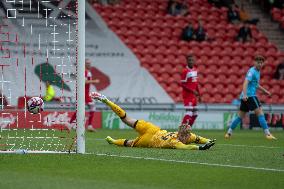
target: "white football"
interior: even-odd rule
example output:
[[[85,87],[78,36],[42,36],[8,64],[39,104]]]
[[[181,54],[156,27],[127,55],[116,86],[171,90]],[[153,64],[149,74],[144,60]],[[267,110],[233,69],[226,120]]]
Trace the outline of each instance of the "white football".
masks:
[[[41,112],[41,110],[42,112],[44,108],[44,104],[43,100],[39,97],[33,97],[29,99],[27,103],[27,109],[30,113],[35,114],[37,114]]]

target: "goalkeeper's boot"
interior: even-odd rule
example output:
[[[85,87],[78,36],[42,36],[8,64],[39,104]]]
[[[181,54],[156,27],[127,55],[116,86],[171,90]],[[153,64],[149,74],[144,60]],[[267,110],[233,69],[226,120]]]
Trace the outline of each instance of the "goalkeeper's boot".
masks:
[[[103,101],[101,102],[106,102],[107,100],[106,96],[103,95],[97,92],[91,92],[90,94],[91,98],[95,99],[96,100]]]
[[[278,139],[271,134],[267,134],[269,135],[266,135],[266,139],[271,140],[276,140]]]
[[[105,139],[109,144],[113,144],[114,139],[109,136],[108,135]]]
[[[216,139],[209,139],[208,143],[215,143],[216,141]]]
[[[224,137],[226,138],[224,139],[230,139],[232,135],[231,133],[226,133]]]
[[[214,144],[215,146],[215,142],[209,142],[203,145],[199,146],[199,150],[205,150],[210,149]]]

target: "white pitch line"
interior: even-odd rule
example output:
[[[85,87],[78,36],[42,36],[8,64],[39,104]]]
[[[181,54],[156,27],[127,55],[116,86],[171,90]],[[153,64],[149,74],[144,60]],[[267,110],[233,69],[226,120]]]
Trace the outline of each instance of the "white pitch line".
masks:
[[[212,163],[200,162],[188,161],[176,160],[172,160],[157,158],[148,157],[130,156],[124,156],[112,154],[95,154],[93,155],[101,156],[116,157],[121,158],[136,159],[149,160],[167,162],[182,163],[189,164],[193,164],[211,166],[221,167],[238,168],[244,169],[259,170],[267,171],[280,172],[284,172],[284,169],[265,168],[261,167],[244,166],[240,165],[238,165],[222,164]],[[91,153],[86,153],[89,154],[93,154]]]

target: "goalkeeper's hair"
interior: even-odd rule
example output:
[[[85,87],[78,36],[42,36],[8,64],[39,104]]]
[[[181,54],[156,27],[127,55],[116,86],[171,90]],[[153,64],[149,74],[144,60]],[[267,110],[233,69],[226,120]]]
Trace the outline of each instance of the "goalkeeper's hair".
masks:
[[[188,124],[183,124],[179,126],[178,133],[178,141],[179,139],[182,143],[186,144],[190,136],[191,126]]]

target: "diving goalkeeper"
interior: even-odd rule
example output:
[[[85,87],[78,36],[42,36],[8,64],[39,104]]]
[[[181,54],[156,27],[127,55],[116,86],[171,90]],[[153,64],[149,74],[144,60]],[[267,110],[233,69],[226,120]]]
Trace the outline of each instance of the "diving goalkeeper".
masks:
[[[110,144],[114,144],[118,146],[133,147],[139,147],[162,148],[182,149],[193,150],[206,150],[210,148],[215,144],[215,140],[208,139],[200,136],[195,135],[195,134],[190,132],[191,128],[190,125],[183,124],[179,128],[179,132],[169,132],[165,130],[162,130],[157,126],[149,122],[142,120],[138,120],[128,117],[125,111],[120,107],[111,101],[107,99],[104,95],[93,91],[90,95],[92,98],[100,101],[104,103],[111,108],[114,113],[118,115],[125,124],[131,127],[136,130],[140,134],[137,138],[132,140],[124,139],[114,139],[110,137],[111,136],[106,137],[106,141]],[[196,144],[190,144],[195,142]],[[197,144],[201,144],[203,145],[195,145]]]

